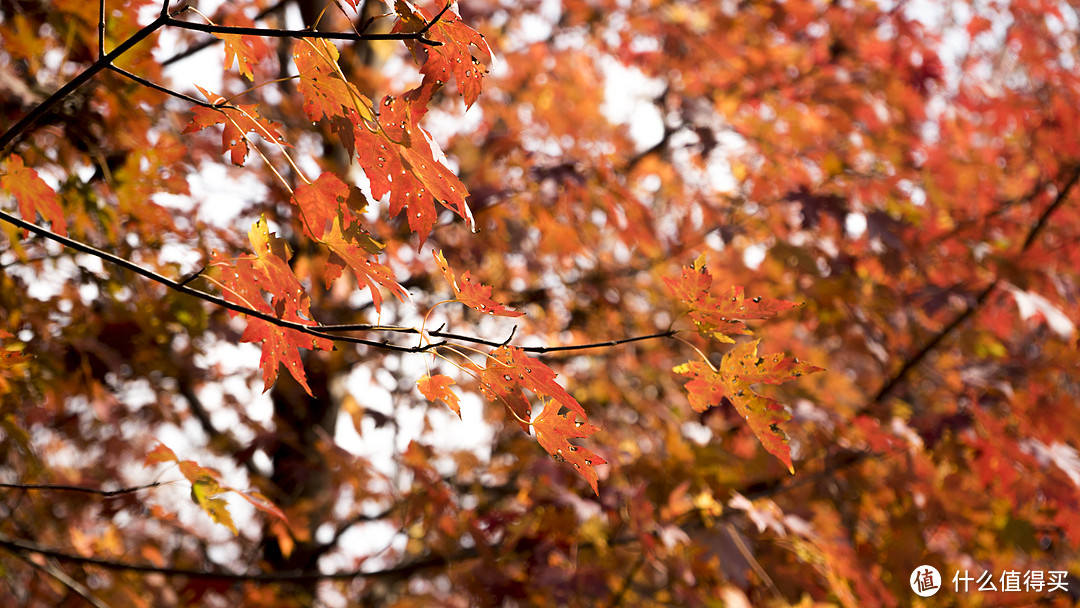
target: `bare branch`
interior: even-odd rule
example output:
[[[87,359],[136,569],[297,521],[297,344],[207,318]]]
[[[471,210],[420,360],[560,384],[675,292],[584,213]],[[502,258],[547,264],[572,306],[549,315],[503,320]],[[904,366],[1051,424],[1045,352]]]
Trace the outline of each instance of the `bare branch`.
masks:
[[[9,553],[32,567],[53,577],[66,587],[81,597],[95,608],[110,608],[110,606],[95,596],[83,585],[69,576],[64,572],[51,564],[39,564],[32,559],[23,551],[9,549]]]
[[[105,55],[104,45],[106,28],[106,21],[105,4],[104,0],[99,0],[99,12],[98,35],[98,57],[100,61]]]
[[[95,566],[109,570],[160,574],[167,576],[184,576],[189,578],[240,582],[244,581],[269,583],[280,582],[298,582],[324,580],[381,579],[399,580],[429,568],[442,565],[451,560],[457,561],[475,558],[478,553],[475,549],[464,550],[452,556],[433,556],[408,562],[382,570],[368,572],[357,570],[328,573],[317,571],[300,571],[273,573],[237,573],[225,571],[199,570],[142,564],[78,555],[39,545],[31,541],[0,534],[0,547],[16,552],[28,552],[65,562]]]
[[[135,82],[141,85],[164,93],[191,103],[204,107],[217,109],[231,106],[221,105],[215,105],[176,91],[155,83],[125,70],[114,65],[108,65],[110,70],[130,79]]]
[[[89,487],[59,484],[38,484],[6,483],[0,482],[0,489],[14,489],[32,491],[46,491],[73,492],[91,494],[104,497],[111,497],[119,495],[134,493],[163,485],[170,482],[154,482],[142,485],[122,488],[114,490],[104,490]]]
[[[165,24],[177,28],[217,34],[228,34],[247,35],[276,38],[317,39],[324,39],[354,41],[375,40],[392,40],[401,41],[412,40],[430,46],[441,46],[443,43],[424,37],[427,28],[417,32],[407,33],[359,34],[351,32],[325,32],[307,29],[297,30],[234,26],[227,26],[184,21],[176,19],[169,18]]]
[[[417,346],[403,346],[359,338],[338,336],[321,331],[318,327],[286,320],[228,301],[223,298],[194,289],[127,260],[100,250],[79,241],[58,235],[48,230],[4,212],[0,210],[0,220],[4,221],[66,246],[77,251],[91,255],[116,266],[124,268],[173,290],[211,303],[223,308],[257,318],[277,326],[294,330],[309,335],[339,342],[359,344],[385,350],[414,353],[427,351],[447,343],[440,342]]]
[[[101,71],[107,69],[113,61],[163,27],[168,19],[168,15],[162,15],[137,32],[118,46],[111,52],[103,56],[42,102],[33,108],[29,113],[8,129],[0,137],[0,152],[5,152],[20,139],[35,122],[50,111],[61,101],[86,83]]]

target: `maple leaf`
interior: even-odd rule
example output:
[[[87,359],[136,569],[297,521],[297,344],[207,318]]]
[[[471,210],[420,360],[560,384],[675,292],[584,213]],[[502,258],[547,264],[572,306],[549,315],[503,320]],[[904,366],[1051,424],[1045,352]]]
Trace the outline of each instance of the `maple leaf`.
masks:
[[[419,234],[421,246],[436,222],[436,201],[472,224],[471,212],[465,201],[469,192],[457,176],[438,159],[443,155],[428,133],[417,125],[431,96],[419,89],[408,92],[400,103],[396,96],[387,95],[380,104],[382,116],[376,116],[370,100],[343,78],[337,63],[339,52],[333,44],[322,40],[306,40],[295,47],[294,58],[299,74],[297,87],[304,99],[304,109],[310,119],[316,121],[327,118],[349,152],[356,155],[369,180],[373,198],[380,199],[389,192],[389,213],[393,217],[404,211],[411,230]]]
[[[232,488],[228,488],[232,491],[239,495],[252,505],[257,509],[274,517],[288,524],[288,520],[284,512],[267,497],[258,491],[243,491]]]
[[[192,485],[191,490],[192,501],[206,512],[214,522],[224,525],[230,529],[235,535],[238,531],[228,511],[226,501],[218,496],[231,489],[221,485],[221,475],[216,470],[201,466],[190,460],[180,461],[172,450],[164,445],[159,443],[147,456],[144,466],[159,462],[176,462],[179,466],[179,470]]]
[[[587,420],[587,415],[577,400],[555,381],[557,374],[543,363],[525,354],[521,349],[510,346],[496,348],[490,353],[485,368],[480,368],[473,364],[469,367],[478,374],[481,384],[481,393],[490,401],[502,403],[514,413],[523,429],[528,432],[532,408],[522,389],[528,389],[538,396],[551,398],[554,403],[571,411]]]
[[[36,222],[38,212],[43,219],[51,223],[52,231],[63,236],[67,236],[66,221],[59,200],[55,192],[38,174],[34,169],[25,166],[22,158],[16,154],[11,154],[7,160],[4,175],[0,176],[0,188],[10,193],[18,203],[23,219],[28,222]],[[29,234],[29,230],[24,230],[24,237]]]
[[[19,372],[23,366],[31,361],[33,357],[23,352],[18,344],[14,349],[8,346],[0,345],[0,396],[10,392],[10,384],[7,377],[16,377],[13,372]],[[14,337],[9,333],[0,329],[0,338],[9,338]]]
[[[722,342],[733,343],[732,335],[750,335],[750,331],[742,321],[767,319],[801,305],[783,300],[758,297],[747,299],[742,286],[732,286],[726,294],[719,296],[711,294],[713,278],[705,266],[704,255],[689,268],[683,268],[680,279],[664,278],[665,284],[671,292],[690,308],[689,314],[702,337],[717,339]]]
[[[283,137],[277,129],[277,124],[259,116],[257,104],[232,107],[213,107],[195,106],[192,110],[194,117],[181,133],[188,134],[219,124],[223,124],[221,153],[230,152],[232,164],[239,166],[243,165],[250,150],[250,146],[245,134],[253,132],[268,141],[286,145]],[[199,88],[206,98],[214,103],[223,101],[223,97]]]
[[[144,462],[144,466],[160,462],[178,462],[178,458],[172,450],[160,442],[155,448],[148,453]]]
[[[451,377],[440,374],[434,376],[426,375],[417,381],[418,390],[430,401],[434,402],[440,399],[449,406],[451,410],[461,418],[459,398],[449,387],[456,383]]]
[[[457,300],[479,311],[493,315],[512,317],[523,316],[523,312],[510,310],[503,305],[494,301],[490,298],[493,287],[471,282],[470,271],[466,271],[461,277],[460,286],[451,268],[441,252],[433,250],[433,254],[440,270],[447,281],[451,285]]]
[[[355,122],[353,133],[358,159],[369,180],[373,198],[378,199],[389,193],[389,213],[392,218],[404,211],[411,230],[419,235],[421,247],[437,220],[436,201],[466,220],[471,226],[474,220],[465,200],[470,194],[457,175],[436,158],[438,147],[426,132],[412,121],[416,117],[412,112],[394,110],[397,101],[389,95],[382,104],[384,115],[374,128],[368,123]],[[396,140],[381,124],[395,124]]]
[[[588,483],[598,497],[598,478],[594,466],[607,463],[604,459],[590,450],[569,443],[570,438],[586,438],[601,429],[587,422],[578,421],[575,413],[558,414],[561,405],[554,401],[548,401],[543,410],[533,422],[532,427],[538,442],[555,460],[569,462]]]
[[[783,405],[773,399],[759,395],[751,387],[757,383],[780,384],[801,376],[823,371],[823,369],[779,354],[758,357],[757,350],[759,339],[736,346],[724,356],[718,371],[702,361],[694,361],[675,367],[674,372],[692,379],[685,384],[691,405],[695,411],[702,412],[721,403],[722,398],[727,398],[747,423],[767,451],[778,458],[794,473],[787,435],[780,425],[790,420],[791,415]]]
[[[316,181],[309,184],[301,184],[296,187],[293,194],[293,202],[301,211],[303,229],[308,236],[314,240],[320,240],[330,229],[334,219],[340,217],[342,226],[346,228],[358,220],[366,205],[363,201],[363,195],[355,188],[351,188],[336,175],[330,171],[322,173]],[[382,249],[381,245],[371,240],[377,251]]]
[[[312,326],[317,325],[310,317],[310,301],[303,288],[288,264],[291,253],[286,242],[269,232],[265,217],[261,217],[248,233],[255,254],[238,257],[233,265],[223,261],[215,261],[211,265],[223,268],[221,282],[226,300],[296,323]],[[334,344],[328,339],[308,335],[294,329],[279,326],[251,316],[240,341],[262,344],[262,354],[259,365],[263,368],[264,390],[268,390],[276,380],[279,367],[282,363],[303,388],[310,394],[298,348],[331,350]],[[272,302],[266,303],[263,292],[270,294]]]
[[[370,291],[376,311],[381,311],[382,296],[379,287],[384,287],[402,303],[411,299],[409,293],[396,281],[388,268],[374,259],[371,254],[377,252],[380,245],[367,235],[354,228],[342,231],[339,218],[335,217],[332,221],[331,229],[319,240],[330,249],[332,254],[326,263],[324,274],[327,287],[340,275],[343,268],[348,267],[354,274],[359,284],[367,287]]]
[[[419,64],[422,60],[421,72],[424,76],[423,86],[427,88],[439,88],[449,81],[451,75],[456,79],[458,90],[462,95],[467,107],[471,107],[478,97],[482,89],[483,78],[492,59],[491,49],[482,35],[463,23],[458,15],[447,9],[424,35],[428,38],[443,43],[438,46],[423,44],[413,40],[405,41]],[[398,0],[396,8],[400,18],[392,32],[419,33],[431,20],[434,16],[426,10],[414,7],[408,3]],[[477,49],[480,59],[473,56],[473,46]]]
[[[295,42],[293,58],[298,72],[297,88],[304,100],[303,108],[311,121],[318,121],[325,117],[332,120],[336,117],[346,118],[350,123],[360,120],[373,122],[375,118],[371,100],[345,79],[337,61],[341,57],[337,48],[331,41],[320,39],[303,39]]]
[[[293,329],[279,326],[258,318],[249,318],[247,327],[241,337],[240,342],[261,344],[260,366],[263,371],[264,391],[269,390],[276,381],[279,367],[283,365],[308,394],[312,395],[299,352],[301,348],[312,350],[332,350],[333,344],[330,340],[309,335]],[[315,322],[286,316],[286,320],[314,326]]]
[[[192,482],[191,494],[192,500],[206,512],[214,522],[224,525],[232,531],[234,535],[238,535],[238,530],[227,508],[227,502],[220,495],[223,489],[214,479],[207,477],[201,477]]]
[[[272,49],[265,38],[260,36],[223,33],[215,33],[213,34],[224,42],[225,58],[224,65],[225,69],[231,68],[235,59],[240,73],[250,81],[254,81],[252,67],[260,63],[266,58],[273,55]],[[223,21],[223,25],[243,27],[255,27],[254,21],[239,12],[232,12]]]
[[[227,492],[235,492],[258,509],[281,520],[287,524],[288,520],[283,512],[264,495],[256,491],[243,491],[224,485],[219,472],[213,469],[199,465],[193,460],[180,461],[175,452],[159,442],[147,455],[143,466],[148,466],[156,463],[173,462],[179,464],[179,470],[192,485],[191,494],[193,501],[199,506],[216,522],[227,526],[236,534],[237,530],[227,509],[227,502],[218,496]]]

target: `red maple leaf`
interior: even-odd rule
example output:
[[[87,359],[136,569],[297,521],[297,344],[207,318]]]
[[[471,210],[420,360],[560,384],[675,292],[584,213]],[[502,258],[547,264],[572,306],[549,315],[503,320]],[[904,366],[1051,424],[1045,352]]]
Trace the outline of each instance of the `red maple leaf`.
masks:
[[[0,188],[10,193],[18,202],[20,213],[26,222],[36,222],[38,213],[47,221],[51,223],[53,232],[65,236],[67,235],[66,222],[60,202],[55,192],[38,174],[34,169],[25,166],[21,157],[15,153],[8,157],[4,175],[0,176]],[[30,231],[24,231],[24,236],[28,235]]]
[[[523,316],[523,312],[510,310],[503,305],[491,299],[492,287],[472,282],[468,271],[461,275],[460,286],[442,252],[432,250],[437,264],[444,277],[451,286],[455,294],[457,300],[479,311],[493,315],[512,317]]]
[[[304,99],[304,109],[310,119],[316,121],[327,118],[350,154],[355,153],[369,180],[373,198],[380,199],[389,193],[389,212],[392,217],[404,211],[411,230],[419,234],[421,246],[437,220],[436,201],[472,224],[471,213],[465,201],[469,192],[457,176],[440,161],[442,154],[434,140],[418,125],[431,95],[420,88],[406,93],[401,100],[394,96],[386,96],[380,105],[380,115],[376,116],[370,100],[344,79],[337,63],[339,52],[333,44],[320,40],[304,40],[296,43],[294,58],[299,74],[297,87]]]
[[[702,336],[730,343],[735,341],[729,336],[740,334],[747,335],[751,333],[742,320],[768,319],[784,311],[800,306],[799,304],[783,300],[760,297],[745,298],[743,286],[732,286],[726,294],[718,296],[711,293],[713,278],[706,267],[702,256],[691,268],[683,268],[680,279],[663,278],[670,291],[690,308],[689,315]]]
[[[558,414],[560,405],[552,400],[545,405],[543,410],[533,422],[533,429],[538,442],[555,460],[569,462],[588,483],[598,496],[598,478],[594,466],[607,463],[604,459],[590,450],[569,443],[570,438],[586,438],[601,429],[585,421],[579,421],[574,413]]]
[[[791,415],[781,403],[755,393],[751,385],[758,383],[780,384],[801,376],[823,371],[823,369],[779,354],[758,357],[757,352],[758,340],[737,345],[723,357],[719,371],[703,362],[693,361],[676,367],[674,371],[691,379],[686,385],[691,405],[695,410],[701,412],[720,404],[725,397],[730,401],[768,452],[777,457],[793,472],[787,433],[779,426],[790,419]]]
[[[318,121],[325,117],[332,120],[336,117],[346,118],[350,122],[361,119],[374,122],[374,113],[370,100],[344,78],[337,61],[340,55],[336,46],[328,40],[314,39],[297,40],[294,46],[294,62],[298,71],[297,88],[304,100],[303,108],[311,121]]]
[[[261,344],[262,350],[260,365],[263,371],[264,391],[268,390],[276,381],[280,365],[284,365],[296,381],[312,396],[311,390],[306,380],[306,374],[299,353],[300,348],[311,349],[332,350],[333,344],[330,340],[309,335],[293,329],[279,326],[258,318],[250,317],[240,342]],[[302,319],[293,315],[286,315],[284,319],[308,325],[316,325],[313,321]]]
[[[382,298],[379,286],[386,288],[400,301],[404,302],[410,299],[408,292],[396,281],[388,268],[373,258],[372,254],[378,251],[379,244],[355,227],[342,231],[339,218],[335,217],[330,230],[319,241],[328,247],[332,253],[325,267],[324,278],[328,287],[341,273],[343,268],[348,267],[354,274],[359,284],[367,287],[370,291],[376,311],[381,311]]]
[[[506,346],[495,349],[491,352],[481,375],[482,389],[486,397],[492,400],[501,400],[526,422],[531,414],[528,400],[524,396],[522,389],[528,389],[538,396],[551,398],[554,403],[571,411],[587,420],[587,415],[577,400],[555,381],[557,374],[547,366],[538,360],[530,357],[517,347]]]
[[[459,398],[449,387],[456,383],[451,377],[440,374],[434,376],[426,375],[417,381],[418,390],[430,401],[434,402],[440,399],[449,406],[451,410],[461,418]]]
[[[252,131],[267,141],[287,145],[277,128],[278,124],[259,116],[257,104],[232,107],[220,107],[210,108],[202,106],[193,107],[193,119],[181,133],[185,134],[192,133],[217,124],[224,124],[221,152],[231,152],[231,161],[237,166],[243,165],[250,150],[246,134]],[[200,88],[198,89],[213,103],[223,102],[225,98]]]
[[[450,80],[451,75],[456,79],[458,90],[463,96],[467,107],[471,107],[481,93],[484,74],[488,73],[487,64],[491,63],[492,57],[490,48],[482,35],[463,23],[458,15],[447,9],[427,31],[425,37],[443,43],[438,46],[423,44],[416,41],[406,41],[415,58],[423,64],[420,72],[424,75],[423,87],[435,89],[442,86]],[[434,15],[426,10],[414,7],[399,0],[395,6],[400,18],[392,31],[409,33],[418,32],[430,22]],[[474,46],[480,59],[473,55]]]
[[[250,81],[254,81],[252,67],[259,64],[265,59],[273,55],[273,51],[266,38],[260,36],[222,33],[213,34],[224,42],[225,58],[224,65],[225,69],[231,68],[235,60],[238,66],[238,71]],[[255,27],[254,21],[239,12],[232,12],[223,21],[223,25],[242,27]]]
[[[232,263],[218,259],[211,264],[222,269],[221,278],[225,299],[252,309],[300,324],[314,326],[316,322],[311,319],[309,298],[288,264],[291,254],[286,242],[270,233],[264,217],[255,223],[249,233],[249,239],[256,254],[241,256]],[[282,327],[261,319],[250,317],[241,341],[262,344],[261,366],[263,370],[264,390],[268,390],[276,380],[280,363],[284,364],[296,380],[311,394],[298,352],[298,348],[331,350],[334,344],[328,339],[312,336],[290,328]],[[264,292],[270,295],[270,303],[265,302]]]
[[[392,218],[404,210],[411,230],[419,235],[421,246],[437,220],[436,201],[472,224],[472,215],[465,201],[470,193],[457,176],[436,158],[442,154],[427,132],[413,122],[417,115],[403,105],[399,110],[395,98],[388,96],[381,105],[382,115],[374,126],[365,121],[354,121],[353,136],[359,161],[369,179],[373,197],[378,199],[389,193],[389,213]]]
[[[296,187],[293,194],[293,202],[299,208],[305,233],[314,240],[320,240],[331,228],[334,218],[340,218],[341,225],[347,228],[359,219],[359,215],[366,205],[363,201],[363,195],[355,188],[351,188],[332,172],[323,172],[316,181],[309,184],[301,184]]]

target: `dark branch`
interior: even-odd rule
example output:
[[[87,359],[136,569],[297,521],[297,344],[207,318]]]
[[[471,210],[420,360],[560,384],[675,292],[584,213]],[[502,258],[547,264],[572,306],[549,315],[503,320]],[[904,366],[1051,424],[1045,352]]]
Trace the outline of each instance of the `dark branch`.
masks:
[[[299,571],[275,573],[237,573],[225,571],[201,570],[157,566],[91,557],[86,557],[39,545],[30,541],[0,534],[0,548],[21,552],[27,552],[69,563],[97,566],[108,570],[159,574],[167,576],[184,576],[189,578],[241,582],[298,582],[324,580],[377,579],[400,580],[420,571],[445,564],[450,558],[455,561],[475,558],[478,553],[475,549],[465,550],[453,556],[433,556],[408,562],[383,570],[368,572],[358,570],[329,573],[317,571]]]
[[[308,39],[325,39],[355,41],[374,40],[396,40],[400,41],[411,40],[430,46],[441,46],[443,43],[424,37],[427,28],[417,32],[407,33],[360,34],[352,32],[325,32],[307,29],[295,30],[232,26],[225,26],[184,21],[170,18],[166,21],[167,25],[183,29],[212,33],[246,35],[258,36],[262,37]]]
[[[104,490],[89,487],[59,484],[39,484],[5,483],[0,482],[0,489],[14,489],[28,491],[44,491],[71,492],[91,494],[103,497],[111,497],[119,495],[134,493],[163,485],[169,482],[155,482],[137,486],[122,488],[114,490]]]
[[[278,318],[272,315],[230,302],[222,298],[192,288],[119,257],[100,250],[81,242],[57,234],[4,212],[0,210],[0,219],[9,223],[66,246],[77,251],[91,255],[111,264],[124,268],[173,290],[208,302],[229,310],[257,318],[277,326],[294,330],[309,335],[333,341],[365,345],[380,349],[411,353],[424,352],[445,344],[440,342],[410,347],[352,337],[337,336],[321,331],[317,327]]]
[[[897,372],[890,377],[866,407],[870,408],[882,404],[884,400],[895,387],[904,381],[910,372],[961,325],[983,307],[1001,280],[996,278],[979,293],[974,301],[938,332],[917,352],[906,360]],[[1069,194],[1080,178],[1080,165],[1072,170],[1072,172],[1054,200],[1043,212],[1029,231],[1018,254],[1026,253],[1033,245],[1038,237],[1045,228],[1051,215],[1066,202]]]
[[[679,330],[668,330],[663,332],[608,341],[582,344],[578,345],[521,347],[522,351],[542,354],[546,353],[572,351],[616,346],[641,341],[674,337]],[[408,327],[371,324],[343,324],[318,326],[319,331],[328,332],[359,331],[376,331],[409,334],[414,335],[420,333],[416,328]],[[439,330],[430,330],[425,333],[433,337],[487,346],[494,348],[506,346],[514,334],[506,341],[501,342]]]
[[[25,116],[0,136],[0,152],[5,152],[39,119],[50,111],[65,98],[89,81],[98,73],[107,68],[116,59],[161,28],[169,18],[164,14],[137,32],[118,46],[114,50],[96,61],[41,103],[36,106]]]
[[[105,4],[104,0],[99,0],[99,12],[98,35],[98,57],[100,61],[105,55],[104,45],[106,28],[106,19]]]
[[[141,85],[164,93],[191,103],[204,107],[217,109],[226,106],[218,106],[198,99],[157,84],[125,70],[114,65],[110,65],[109,69]]]

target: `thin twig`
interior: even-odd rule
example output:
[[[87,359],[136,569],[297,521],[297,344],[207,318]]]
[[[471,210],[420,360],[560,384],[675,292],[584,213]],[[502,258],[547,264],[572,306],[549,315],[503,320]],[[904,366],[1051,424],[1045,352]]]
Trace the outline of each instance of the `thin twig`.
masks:
[[[179,61],[187,58],[201,51],[223,42],[221,38],[214,37],[186,49],[160,62],[161,67],[165,67]],[[254,22],[282,8],[288,0],[281,0],[274,4],[261,10],[253,19]]]
[[[104,45],[106,29],[106,19],[105,4],[104,0],[99,0],[99,12],[98,35],[98,57],[100,61],[105,55]]]
[[[429,568],[444,564],[448,558],[441,556],[433,556],[404,563],[383,570],[366,572],[361,570],[355,570],[330,573],[309,570],[274,573],[237,573],[225,571],[200,570],[143,564],[78,555],[39,545],[31,541],[0,534],[0,547],[20,552],[28,552],[65,562],[91,565],[110,570],[161,574],[167,576],[183,576],[196,579],[231,581],[276,582],[297,582],[327,580],[373,579],[400,579]],[[479,552],[475,549],[467,549],[451,557],[456,561],[475,558]]]
[[[884,400],[895,387],[904,381],[909,373],[961,325],[983,307],[1001,280],[996,278],[980,291],[972,304],[968,306],[939,331],[916,353],[904,361],[900,369],[889,378],[866,406],[867,409],[882,404]],[[1054,200],[1043,212],[1029,231],[1019,252],[1021,255],[1031,248],[1053,213],[1065,203],[1069,194],[1080,178],[1080,165],[1072,170],[1072,172]]]
[[[95,608],[110,608],[110,606],[95,596],[83,585],[69,576],[64,572],[58,568],[50,564],[40,564],[36,562],[27,555],[25,551],[9,549],[10,554],[23,561],[32,567],[51,576],[73,592],[81,597]]]
[[[14,125],[5,131],[0,137],[0,152],[5,152],[39,119],[50,111],[64,99],[85,84],[97,74],[103,70],[107,69],[111,63],[133,47],[147,38],[163,26],[169,18],[166,14],[148,24],[118,46],[111,52],[100,58],[34,108]]]
[[[365,345],[385,350],[414,353],[421,352],[444,345],[446,342],[432,343],[420,346],[403,346],[359,338],[339,336],[320,331],[318,327],[281,319],[269,314],[231,302],[221,297],[191,288],[178,282],[120,257],[104,252],[82,242],[58,235],[48,230],[4,212],[0,210],[0,220],[4,221],[80,252],[85,253],[126,269],[178,292],[206,301],[226,309],[260,319],[274,325],[332,341]]]
[[[424,37],[427,28],[417,32],[405,33],[357,34],[350,32],[325,32],[307,29],[296,30],[235,26],[227,26],[184,21],[170,18],[166,22],[167,26],[216,34],[231,34],[278,38],[311,39],[324,39],[353,41],[376,40],[415,41],[430,46],[440,46],[444,43]]]
[[[162,482],[158,481],[142,485],[122,488],[114,490],[104,490],[90,487],[58,484],[36,484],[8,483],[0,482],[0,489],[16,489],[21,490],[44,491],[73,492],[91,494],[106,497],[111,497],[119,495],[134,493],[163,485],[170,482]]]
[[[143,78],[114,65],[108,65],[109,69],[141,85],[164,93],[191,103],[207,108],[218,109],[232,106],[221,106],[202,101],[196,98],[173,90]]]

